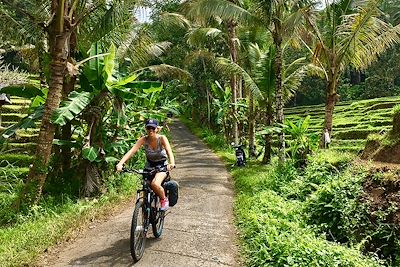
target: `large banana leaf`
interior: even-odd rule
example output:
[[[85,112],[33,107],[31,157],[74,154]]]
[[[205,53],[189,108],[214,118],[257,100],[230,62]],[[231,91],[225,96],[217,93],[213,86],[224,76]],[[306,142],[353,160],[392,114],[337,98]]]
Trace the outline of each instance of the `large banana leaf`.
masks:
[[[89,105],[93,97],[93,94],[86,92],[78,92],[74,91],[69,94],[68,100],[61,102],[60,108],[56,109],[52,116],[52,122],[61,126],[65,125],[69,121],[71,120],[77,115],[85,108]]]
[[[137,79],[137,77],[134,73],[133,75],[127,77],[120,80],[114,84],[113,83],[113,87],[122,86],[126,85],[127,84],[132,82]]]
[[[90,161],[91,162],[95,162],[98,157],[99,149],[94,147],[87,147],[82,149],[82,154],[83,158],[84,158]]]
[[[25,117],[19,122],[9,127],[2,132],[0,138],[0,144],[4,143],[6,139],[10,138],[12,136],[16,133],[17,130],[21,129],[34,128],[36,127],[35,122],[36,121],[42,118],[44,111],[44,106],[40,106],[36,108],[35,108],[33,112],[27,116]]]
[[[109,54],[104,57],[104,64],[103,75],[105,82],[106,80],[106,85],[112,85],[115,81],[114,76],[113,78],[113,73],[115,65],[115,55],[116,51],[115,46],[116,45],[112,44],[109,49]]]
[[[0,89],[0,93],[3,93],[8,94],[14,96],[26,98],[33,98],[37,96],[41,96],[44,97],[45,95],[43,91],[35,85],[31,84],[20,84],[16,85],[11,85]]]
[[[159,92],[162,90],[163,86],[164,85],[160,82],[150,81],[136,81],[138,82],[133,82],[126,84],[126,87],[134,89],[142,89],[144,93],[148,93],[147,94],[155,92]]]

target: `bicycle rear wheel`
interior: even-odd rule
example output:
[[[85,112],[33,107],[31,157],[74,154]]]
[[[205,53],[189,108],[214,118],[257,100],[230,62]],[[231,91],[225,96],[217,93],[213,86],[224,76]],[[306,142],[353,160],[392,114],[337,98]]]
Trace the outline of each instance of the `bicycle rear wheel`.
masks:
[[[152,228],[154,237],[158,238],[161,236],[163,229],[165,215],[165,211],[162,211],[160,210],[161,206],[160,200],[158,196],[154,201],[152,208],[153,215],[152,222]]]
[[[144,253],[146,238],[146,230],[147,216],[144,205],[142,199],[136,203],[135,208],[133,215],[131,224],[130,243],[130,250],[132,258],[136,262],[140,260]]]

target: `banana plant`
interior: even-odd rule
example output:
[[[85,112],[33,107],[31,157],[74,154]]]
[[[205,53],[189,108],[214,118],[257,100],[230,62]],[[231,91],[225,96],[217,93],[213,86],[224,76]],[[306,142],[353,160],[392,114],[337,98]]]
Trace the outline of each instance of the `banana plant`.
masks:
[[[304,120],[300,119],[295,123],[289,120],[286,120],[284,131],[292,138],[289,142],[289,152],[292,159],[298,167],[302,167],[306,164],[307,156],[317,149],[318,149],[318,142],[319,140],[317,135],[308,133],[308,129],[310,122],[310,116],[308,115]]]
[[[139,81],[138,77],[141,73],[133,73],[129,75],[125,75],[118,71],[116,59],[116,47],[112,44],[108,50],[108,53],[104,54],[100,46],[96,42],[86,57],[92,58],[97,54],[104,55],[104,57],[96,57],[89,60],[88,64],[84,65],[79,75],[80,87],[80,91],[73,91],[68,97],[52,115],[52,122],[61,126],[79,117],[84,119],[88,125],[88,129],[82,145],[82,157],[92,162],[99,161],[104,153],[104,137],[98,134],[101,130],[104,120],[108,115],[112,114],[107,107],[117,107],[117,118],[115,128],[119,128],[126,123],[126,118],[123,107],[125,103],[134,102],[141,98],[145,100],[146,105],[153,107],[157,99],[156,94],[161,91],[163,86],[161,82],[151,81]]]

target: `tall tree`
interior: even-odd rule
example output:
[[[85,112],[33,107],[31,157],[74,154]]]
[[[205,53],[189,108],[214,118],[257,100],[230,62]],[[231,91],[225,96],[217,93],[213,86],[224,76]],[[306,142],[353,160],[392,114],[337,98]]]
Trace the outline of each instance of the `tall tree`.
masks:
[[[0,9],[6,17],[10,23],[14,23],[19,30],[33,36],[30,25],[34,25],[43,30],[45,38],[43,41],[48,48],[50,58],[49,73],[49,89],[45,106],[36,148],[35,159],[34,163],[30,170],[26,186],[22,198],[23,201],[31,204],[39,201],[47,174],[49,160],[52,150],[52,144],[56,128],[52,123],[50,119],[54,110],[58,108],[60,103],[67,73],[67,66],[68,60],[73,61],[71,58],[71,40],[73,47],[75,40],[70,36],[75,36],[83,22],[95,14],[100,10],[104,10],[109,13],[113,13],[116,2],[124,6],[128,5],[132,8],[137,1],[121,1],[117,0],[113,1],[100,0],[92,1],[81,1],[55,0],[47,1],[43,0],[27,1],[18,2],[9,0],[1,1]],[[19,23],[18,18],[16,21],[16,16],[21,16],[21,22],[27,21],[28,23]],[[4,33],[2,27],[0,32]]]
[[[400,25],[394,27],[380,19],[379,1],[375,0],[341,0],[330,3],[326,0],[326,8],[318,13],[316,17],[307,16],[308,23],[315,38],[312,47],[310,50],[313,54],[313,60],[314,64],[324,69],[326,82],[327,82],[326,89],[325,115],[324,127],[328,129],[330,133],[332,132],[334,107],[339,98],[337,93],[337,89],[340,78],[344,71],[346,66],[352,65],[357,69],[364,69],[377,59],[377,57],[387,49],[396,43],[400,42]]]
[[[283,45],[289,41],[298,34],[303,25],[303,14],[308,12],[309,6],[306,4],[310,1],[298,0],[255,0],[253,3],[253,11],[263,22],[266,28],[271,32],[275,48],[275,72],[276,122],[279,124],[283,124],[284,120],[284,115],[283,111],[284,105],[284,98],[282,86],[282,53]],[[283,131],[278,133],[279,145],[279,155],[280,161],[284,161],[285,157],[285,136]]]
[[[222,20],[227,30],[227,44],[229,51],[231,61],[235,64],[238,64],[238,39],[237,37],[238,17],[246,17],[251,18],[251,14],[241,7],[239,5],[241,1],[231,0],[202,0],[198,1],[187,1],[185,6],[186,14],[191,18],[199,22],[207,23],[211,18],[213,19]],[[232,101],[234,109],[234,115],[236,115],[236,105],[238,96],[242,95],[241,89],[239,77],[233,73],[230,78],[230,83],[232,91]],[[235,144],[239,144],[239,129],[237,120],[233,120],[233,135]]]

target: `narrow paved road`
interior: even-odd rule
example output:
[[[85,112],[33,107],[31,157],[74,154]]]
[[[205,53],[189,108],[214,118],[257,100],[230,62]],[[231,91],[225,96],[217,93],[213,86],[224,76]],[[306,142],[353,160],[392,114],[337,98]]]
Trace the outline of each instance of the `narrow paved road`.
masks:
[[[187,128],[179,122],[175,122],[170,126],[172,137],[173,150],[176,158],[177,167],[172,173],[172,177],[180,183],[180,198],[178,204],[172,208],[166,218],[164,231],[161,238],[155,239],[149,235],[144,256],[134,267],[175,267],[186,266],[190,267],[239,266],[236,242],[236,233],[232,222],[233,218],[232,213],[233,191],[229,175],[223,164],[205,145],[189,132]],[[129,251],[129,232],[132,209],[128,208],[120,214],[86,232],[84,236],[68,244],[57,254],[45,259],[45,266],[133,266]]]

